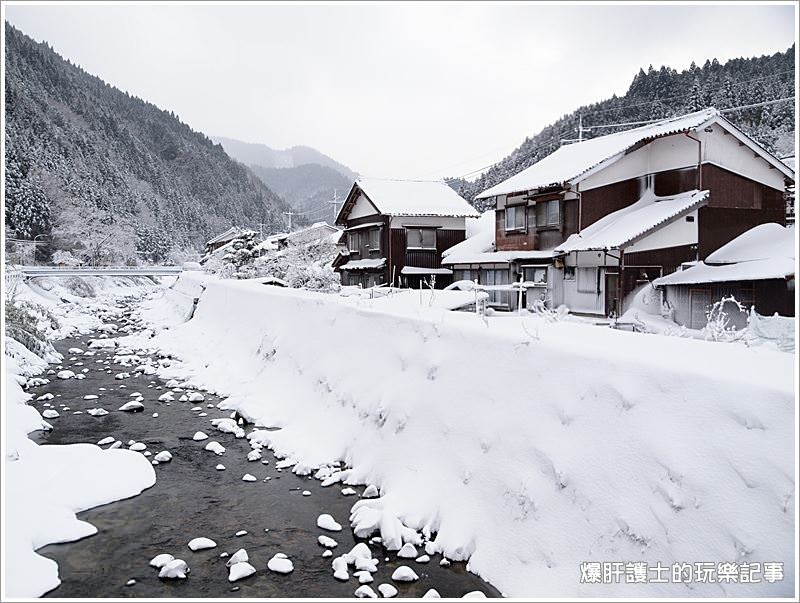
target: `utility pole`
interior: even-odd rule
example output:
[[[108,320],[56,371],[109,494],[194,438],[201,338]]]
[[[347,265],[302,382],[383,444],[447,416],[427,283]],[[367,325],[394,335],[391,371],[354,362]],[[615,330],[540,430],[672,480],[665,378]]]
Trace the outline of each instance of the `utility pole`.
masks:
[[[333,219],[331,224],[335,226],[336,219],[337,214],[338,216],[338,211],[337,207],[338,203],[338,193],[337,189],[334,189],[334,197],[332,201],[328,201],[333,205]]]
[[[584,131],[582,123],[582,114],[579,114],[579,126],[578,131],[579,135],[578,142],[582,142],[583,138],[583,133]]]
[[[292,230],[292,216],[297,215],[302,215],[298,212],[283,212],[283,214],[288,216],[289,218],[289,227],[288,229],[290,233]]]

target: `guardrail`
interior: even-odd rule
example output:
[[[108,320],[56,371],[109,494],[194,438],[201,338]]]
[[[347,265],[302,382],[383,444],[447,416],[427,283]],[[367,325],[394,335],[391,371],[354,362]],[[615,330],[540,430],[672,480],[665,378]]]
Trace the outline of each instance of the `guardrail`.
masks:
[[[184,268],[177,266],[122,266],[78,267],[56,266],[20,266],[16,267],[23,277],[52,276],[167,276],[180,274]]]

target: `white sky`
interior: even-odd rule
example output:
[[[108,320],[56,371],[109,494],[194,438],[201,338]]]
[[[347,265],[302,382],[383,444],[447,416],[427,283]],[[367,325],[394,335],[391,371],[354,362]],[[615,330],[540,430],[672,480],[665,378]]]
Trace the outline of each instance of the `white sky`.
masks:
[[[745,5],[726,6],[500,5],[336,5],[318,6],[244,5],[6,6],[6,19],[31,37],[49,42],[57,52],[110,83],[176,113],[192,127],[203,132],[282,148],[302,144],[315,147],[366,176],[424,178],[461,175],[496,161],[553,120],[583,104],[623,94],[640,67],[668,65],[679,70],[716,56],[720,61],[783,51],[795,41],[795,6]]]

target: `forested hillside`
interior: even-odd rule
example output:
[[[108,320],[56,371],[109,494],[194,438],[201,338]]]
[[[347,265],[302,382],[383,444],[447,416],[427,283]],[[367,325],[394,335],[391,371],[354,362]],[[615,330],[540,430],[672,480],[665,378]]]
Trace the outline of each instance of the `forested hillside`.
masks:
[[[6,224],[22,238],[44,235],[54,249],[71,249],[83,256],[91,248],[96,260],[129,261],[145,256],[158,259],[172,248],[200,248],[210,236],[235,224],[273,232],[284,229],[286,204],[244,166],[228,157],[222,147],[180,121],[178,116],[113,87],[56,54],[47,44],[37,42],[5,23],[6,64]]]
[[[747,59],[734,59],[722,64],[715,59],[706,61],[702,67],[692,64],[689,69],[679,72],[668,67],[641,69],[634,78],[626,94],[582,107],[556,121],[534,136],[526,138],[516,150],[496,164],[479,171],[449,179],[450,185],[471,203],[477,194],[515,174],[555,151],[564,141],[578,138],[579,119],[583,121],[585,139],[633,127],[627,126],[596,128],[607,125],[656,120],[713,106],[720,110],[795,96],[794,45],[783,53]],[[725,116],[751,135],[768,149],[780,156],[794,154],[794,103],[790,101],[752,108],[726,112]],[[476,201],[478,209],[485,209],[486,202]]]

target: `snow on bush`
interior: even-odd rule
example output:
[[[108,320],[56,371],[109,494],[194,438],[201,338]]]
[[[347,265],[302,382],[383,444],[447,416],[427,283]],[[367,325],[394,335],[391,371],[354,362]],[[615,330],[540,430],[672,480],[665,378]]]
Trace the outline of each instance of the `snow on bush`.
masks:
[[[330,466],[339,459],[347,463],[346,484],[376,484],[382,496],[355,504],[353,515],[361,536],[379,535],[396,550],[408,541],[453,560],[469,559],[469,568],[513,596],[789,596],[794,584],[794,355],[764,349],[679,338],[649,336],[534,316],[479,317],[432,308],[412,314],[349,298],[214,279],[204,281],[206,289],[193,319],[156,337],[157,344],[184,360],[165,369],[167,378],[196,381],[229,395],[224,404],[263,425],[281,425],[280,431],[260,431],[250,440],[309,466]],[[582,561],[618,561],[657,563],[784,561],[785,580],[752,584],[581,584]]]

